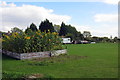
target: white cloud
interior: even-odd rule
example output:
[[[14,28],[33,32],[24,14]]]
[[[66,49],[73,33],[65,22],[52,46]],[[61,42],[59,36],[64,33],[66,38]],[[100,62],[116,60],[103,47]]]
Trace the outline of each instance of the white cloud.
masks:
[[[4,1],[1,1],[0,4],[1,7],[14,7],[17,6],[13,3],[8,4]]]
[[[113,37],[118,36],[118,27],[113,25],[109,26],[111,25],[102,25],[98,27],[100,28],[98,29],[92,29],[92,33],[94,36],[98,36],[105,37],[105,36],[110,37],[112,34]],[[102,27],[101,28],[101,26],[102,26]]]
[[[61,24],[62,20],[64,22],[68,22],[71,18],[70,16],[64,15],[58,15],[53,13],[55,12],[51,9],[47,9],[43,7],[40,7],[31,5],[27,5],[17,6],[13,3],[8,4],[5,2],[3,2],[1,3],[2,7],[0,7],[0,15],[2,15],[2,27],[0,27],[0,30],[5,31],[7,31],[16,26],[22,29],[24,29],[28,26],[33,22],[34,23],[38,26],[40,23],[42,21],[46,19],[48,19],[55,24]]]
[[[118,29],[117,25],[113,25],[105,24],[103,26],[103,24],[99,26],[95,26],[85,25],[77,25],[71,24],[74,26],[75,26],[78,31],[82,31],[80,32],[83,33],[83,31],[90,31],[92,35],[93,36],[106,37],[106,36],[109,37],[112,35],[113,37],[118,36]]]
[[[118,4],[119,0],[100,0],[103,2],[109,4],[113,4],[114,5]]]
[[[91,27],[87,25],[80,25],[72,24],[72,26],[74,26],[79,32],[80,30],[82,34],[83,32],[84,31],[90,31],[91,29]]]
[[[117,22],[118,18],[118,15],[116,14],[96,14],[94,17],[95,22]]]
[[[7,4],[4,0],[3,3],[1,0],[0,2],[0,6],[3,6],[1,7],[6,6],[7,6]]]
[[[94,17],[94,21],[96,22],[100,22],[96,24],[98,24],[98,27],[97,25],[95,29],[95,27],[90,30],[92,31],[94,35],[104,36],[108,36],[109,38],[110,35],[114,36],[118,36],[118,14],[96,14]],[[100,24],[99,25],[99,23],[100,23]]]
[[[118,36],[118,14],[96,14],[94,17],[94,21],[98,23],[96,24],[99,25],[90,30],[92,31],[94,35],[104,36],[108,36],[109,38],[110,35],[114,36]]]

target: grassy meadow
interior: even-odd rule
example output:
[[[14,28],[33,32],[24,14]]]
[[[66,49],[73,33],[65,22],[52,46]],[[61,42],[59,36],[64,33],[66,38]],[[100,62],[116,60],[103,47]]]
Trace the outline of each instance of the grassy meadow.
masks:
[[[13,78],[17,78],[22,76],[26,76],[38,74],[38,77],[55,78],[117,78],[118,76],[118,45],[115,43],[98,43],[94,44],[68,44],[67,47],[68,51],[68,55],[62,55],[57,57],[45,58],[39,58],[28,60],[18,60],[8,57],[4,55],[2,57],[3,76],[3,78],[9,77]]]

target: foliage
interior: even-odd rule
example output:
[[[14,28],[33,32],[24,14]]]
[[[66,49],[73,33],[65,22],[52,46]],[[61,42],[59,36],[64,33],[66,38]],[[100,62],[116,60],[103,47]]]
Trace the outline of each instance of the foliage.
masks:
[[[54,28],[52,23],[48,21],[50,20],[46,19],[44,22],[43,20],[39,26],[39,30],[42,32],[46,32],[44,31],[48,32],[49,29],[51,33],[52,32],[55,32]]]
[[[55,31],[59,33],[60,29],[61,26],[59,25],[54,25],[54,27]]]
[[[74,34],[68,33],[67,33],[65,37],[67,38],[71,38],[71,42],[75,37]]]
[[[63,47],[61,41],[62,40],[58,35],[58,33],[54,32],[51,33],[49,30],[48,33],[44,32],[36,31],[38,32],[24,33],[20,33],[20,34],[16,32],[9,36],[5,35],[2,35],[5,37],[2,39],[3,45],[3,49],[9,51],[21,53],[35,52],[46,51],[61,49],[63,49]]]
[[[73,41],[76,37],[78,32],[77,32],[76,28],[70,25],[64,25],[66,24],[62,22],[59,34],[61,36],[63,36],[70,37]]]
[[[37,27],[33,22],[30,26],[30,29],[33,31],[37,31]]]
[[[27,29],[25,29],[25,33],[30,34],[31,34],[32,30],[31,29],[27,27]]]
[[[15,27],[11,29],[12,33],[17,32],[17,33],[21,33],[24,32],[20,29],[16,27]]]
[[[91,38],[91,33],[88,31],[84,31],[83,34],[84,38],[88,39]]]
[[[65,23],[62,22],[59,34],[61,36],[65,36],[67,34],[67,30],[65,26]]]
[[[116,37],[114,37],[113,41],[116,42],[118,42],[120,40]]]
[[[109,42],[115,42],[114,39],[110,39],[107,37],[99,37],[93,36],[95,37],[91,37],[91,41],[98,42],[99,43],[104,42],[102,43]]]
[[[2,38],[2,34],[5,34],[5,32],[0,31],[0,38]]]
[[[80,33],[82,32],[77,32],[77,35],[75,39],[78,41],[80,40],[84,40],[84,38],[83,34]]]

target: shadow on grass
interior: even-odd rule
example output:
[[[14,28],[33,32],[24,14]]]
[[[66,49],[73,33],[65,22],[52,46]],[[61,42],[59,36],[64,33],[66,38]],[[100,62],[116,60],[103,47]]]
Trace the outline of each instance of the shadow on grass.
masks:
[[[6,55],[2,54],[2,60],[18,60],[16,59]]]

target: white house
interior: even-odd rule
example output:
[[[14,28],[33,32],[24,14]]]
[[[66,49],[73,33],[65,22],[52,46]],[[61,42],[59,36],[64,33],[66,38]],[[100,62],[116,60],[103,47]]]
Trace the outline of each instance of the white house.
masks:
[[[62,38],[63,42],[62,40],[62,43],[67,43],[68,44],[72,43],[71,40],[71,38]]]

